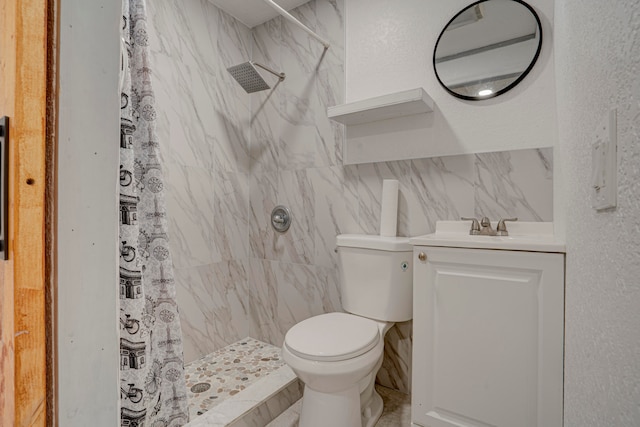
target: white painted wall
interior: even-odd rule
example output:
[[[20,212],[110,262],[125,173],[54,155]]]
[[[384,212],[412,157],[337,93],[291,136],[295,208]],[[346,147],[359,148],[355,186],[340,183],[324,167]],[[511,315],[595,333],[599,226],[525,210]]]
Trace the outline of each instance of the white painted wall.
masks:
[[[422,86],[435,101],[436,109],[433,114],[385,122],[372,126],[351,127],[347,129],[346,159],[350,162],[402,159],[417,157],[429,157],[474,152],[483,152],[554,146],[557,140],[553,43],[554,0],[532,0],[528,2],[540,16],[543,28],[543,47],[537,63],[530,73],[516,88],[501,96],[481,102],[464,101],[450,96],[438,83],[432,64],[433,50],[441,30],[456,13],[471,2],[466,0],[404,0],[400,3],[386,0],[347,0],[346,8],[346,101],[350,102],[398,91]]]
[[[605,2],[588,2],[588,8],[583,0],[564,0],[556,3],[556,53],[559,148],[556,153],[565,190],[555,187],[557,209],[566,213],[567,266],[566,291],[565,427],[627,427],[640,426],[640,144],[640,3],[636,0],[613,0]],[[594,141],[595,128],[611,107],[618,110],[618,206],[616,210],[599,213],[592,211],[588,185],[591,172],[590,144]]]
[[[82,426],[119,426],[119,409],[118,372],[119,352],[117,322],[118,275],[117,240],[118,233],[117,178],[119,147],[119,105],[118,82],[120,2],[107,0],[60,0],[60,63],[58,183],[58,280],[57,299],[58,425],[67,427]]]

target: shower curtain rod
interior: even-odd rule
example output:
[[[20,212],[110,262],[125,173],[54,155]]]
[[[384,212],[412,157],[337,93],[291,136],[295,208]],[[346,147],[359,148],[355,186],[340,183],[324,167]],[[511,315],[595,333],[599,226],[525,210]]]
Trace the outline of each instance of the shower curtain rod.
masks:
[[[330,44],[310,29],[297,19],[290,14],[284,9],[272,0],[263,0],[268,4],[275,9],[278,13],[291,22],[295,24],[321,43],[324,46],[325,50],[329,48]]]

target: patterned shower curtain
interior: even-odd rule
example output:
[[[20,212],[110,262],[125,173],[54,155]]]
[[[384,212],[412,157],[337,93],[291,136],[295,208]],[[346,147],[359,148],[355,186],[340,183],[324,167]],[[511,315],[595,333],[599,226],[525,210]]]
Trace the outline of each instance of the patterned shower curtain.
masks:
[[[145,0],[123,0],[121,92],[120,178],[120,260],[119,264],[120,288],[120,348],[121,426],[136,427],[182,426],[188,422],[188,410],[184,371],[182,336],[176,300],[171,257],[169,251],[163,175],[158,156],[159,145],[155,135],[155,102],[151,82]]]

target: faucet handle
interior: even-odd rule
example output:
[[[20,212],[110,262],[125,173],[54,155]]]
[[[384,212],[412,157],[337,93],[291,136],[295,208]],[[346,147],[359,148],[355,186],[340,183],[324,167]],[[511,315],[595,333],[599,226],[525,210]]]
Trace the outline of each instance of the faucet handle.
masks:
[[[475,218],[461,217],[461,220],[468,221],[472,221],[471,228],[469,234],[472,235],[478,235],[480,232],[480,225],[477,219]]]
[[[508,221],[516,221],[519,219],[516,217],[514,218],[510,218],[500,219],[499,221],[496,229],[497,235],[502,236],[507,236],[509,235],[506,226],[505,222]]]

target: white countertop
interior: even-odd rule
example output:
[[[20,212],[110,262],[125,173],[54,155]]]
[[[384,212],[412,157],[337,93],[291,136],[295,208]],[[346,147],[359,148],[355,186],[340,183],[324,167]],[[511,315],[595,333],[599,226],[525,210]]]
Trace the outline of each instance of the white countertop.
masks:
[[[448,247],[523,251],[565,253],[566,249],[565,243],[557,239],[553,233],[553,222],[507,222],[507,228],[510,236],[492,236],[470,235],[471,221],[436,221],[436,233],[411,238],[410,243],[415,246],[429,246]],[[496,228],[497,223],[492,222],[492,227]]]

